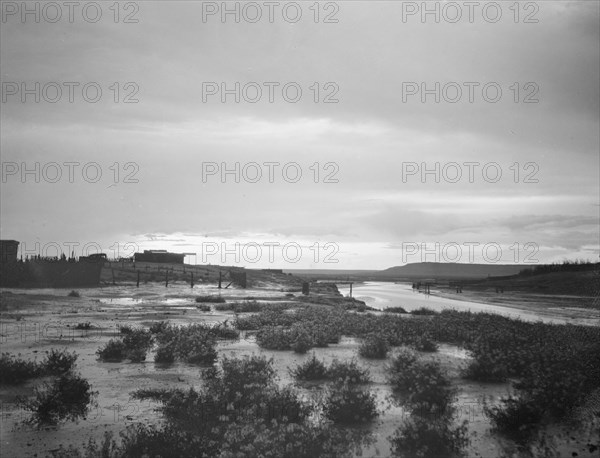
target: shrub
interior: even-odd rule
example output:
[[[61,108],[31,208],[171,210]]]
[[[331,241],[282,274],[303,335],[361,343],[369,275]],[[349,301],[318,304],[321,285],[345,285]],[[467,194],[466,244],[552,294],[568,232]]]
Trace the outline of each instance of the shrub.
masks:
[[[415,411],[442,413],[447,413],[452,409],[451,405],[455,395],[455,391],[452,387],[450,382],[441,369],[439,363],[433,362],[423,362],[418,360],[415,354],[409,351],[402,351],[394,358],[386,369],[388,374],[388,380],[394,391],[400,398],[402,402]]]
[[[233,358],[223,357],[221,361],[221,368],[222,374],[220,383],[222,387],[228,394],[233,395],[237,392],[242,392],[246,391],[250,388],[261,388],[273,383],[276,373],[273,367],[273,359],[268,359],[263,356],[246,356],[242,358]]]
[[[239,339],[239,331],[234,328],[229,324],[228,320],[225,321],[214,326],[208,327],[208,332],[217,338],[229,340],[235,340]]]
[[[336,384],[329,392],[323,407],[323,412],[325,417],[338,424],[352,424],[369,422],[379,415],[376,408],[376,399],[374,394],[367,390],[344,383],[345,384]]]
[[[261,305],[255,300],[247,300],[247,301],[235,303],[233,304],[233,308],[234,312],[238,313],[259,312],[261,309]]]
[[[69,353],[65,350],[60,351],[53,349],[51,349],[42,365],[45,373],[51,375],[59,375],[69,371],[73,368],[78,357],[78,356],[75,352]]]
[[[211,306],[206,304],[201,304],[196,306],[197,309],[203,312],[210,312],[211,310]]]
[[[106,343],[104,347],[98,349],[96,353],[99,359],[106,362],[119,362],[125,359],[126,351],[126,347],[122,340],[118,339],[112,339]]]
[[[394,456],[410,458],[416,457],[425,458],[453,457],[465,455],[464,449],[469,443],[466,421],[459,427],[452,429],[449,422],[444,419],[433,420],[417,416],[413,416],[396,431],[393,437],[389,438]]]
[[[359,367],[357,361],[353,359],[349,361],[344,362],[334,359],[326,372],[327,378],[336,381],[341,381],[350,384],[364,384],[371,382],[368,369],[363,369]]]
[[[413,310],[409,312],[411,315],[424,315],[422,316],[431,315],[438,315],[438,312],[428,308],[424,307],[420,307],[420,308]]]
[[[389,307],[383,310],[384,312],[389,313],[405,314],[409,313],[402,307],[398,306],[394,307]]]
[[[215,310],[218,311],[233,311],[234,307],[234,304],[232,303],[218,303],[214,305]]]
[[[283,423],[269,424],[263,421],[257,421],[250,427],[245,423],[234,423],[227,428],[224,434],[220,458],[259,457],[298,458],[335,458],[353,456],[362,456],[360,452],[362,442],[366,442],[369,432],[361,429],[338,428],[327,422],[315,425],[310,423],[290,424]]]
[[[412,345],[417,351],[428,352],[435,352],[438,350],[438,346],[436,342],[432,341],[428,335],[420,335],[413,340]]]
[[[89,404],[93,403],[97,393],[92,391],[89,382],[78,375],[68,373],[61,376],[51,384],[46,382],[40,387],[35,387],[33,399],[18,398],[19,405],[33,413],[28,422],[38,424],[38,425],[51,424],[56,424],[61,421],[66,420],[74,420],[85,416],[89,409]]]
[[[291,336],[289,331],[281,328],[269,327],[260,330],[256,335],[257,344],[262,348],[273,350],[289,350],[291,347]]]
[[[542,418],[542,414],[540,406],[530,400],[508,396],[510,397],[501,399],[501,405],[495,406],[484,405],[484,412],[490,419],[493,427],[497,431],[513,440],[517,443],[522,445],[527,443],[532,438],[533,434],[537,429]]]
[[[292,329],[291,343],[290,347],[294,352],[302,354],[306,353],[313,345],[313,341],[309,333],[305,330],[300,328]]]
[[[214,296],[206,295],[204,296],[197,296],[194,300],[198,303],[225,303],[225,299],[223,297],[219,296]]]
[[[92,324],[89,322],[85,322],[83,323],[78,323],[75,327],[75,329],[80,330],[88,330],[93,328]]]
[[[68,293],[68,297],[80,297],[80,296],[79,292],[75,291],[76,290],[72,290]]]
[[[150,331],[142,329],[133,329],[123,337],[123,342],[126,348],[126,357],[130,359],[133,362],[139,362],[144,361],[147,351],[152,347],[154,340]]]
[[[170,326],[170,324],[166,321],[157,321],[159,322],[155,322],[150,326],[149,330],[152,334],[156,334],[161,333],[167,330]]]
[[[155,353],[154,361],[157,363],[169,364],[175,362],[175,355],[174,350],[171,346],[167,345],[163,345],[158,347]]]
[[[313,353],[312,357],[304,362],[303,364],[299,365],[294,369],[289,371],[290,373],[295,379],[300,380],[308,381],[309,380],[319,380],[327,378],[328,373],[327,369],[325,365],[322,361],[317,359],[315,354]]]
[[[494,362],[491,358],[481,355],[476,359],[472,360],[462,374],[463,377],[470,380],[485,382],[504,382],[507,378],[506,370],[500,365]]]
[[[385,359],[390,348],[387,339],[379,335],[375,334],[369,334],[362,342],[359,348],[359,355],[366,358],[377,359]]]
[[[42,373],[38,364],[34,362],[26,361],[19,359],[8,353],[2,353],[0,360],[0,384],[11,384],[15,385],[24,383],[28,379],[36,377]]]
[[[216,344],[216,336],[221,335],[238,334],[236,330],[229,328],[225,322],[223,325],[212,327],[201,324],[196,324],[178,327],[169,325],[161,326],[161,331],[156,334],[156,339],[159,343],[155,357],[155,362],[170,363],[177,359],[194,364],[213,364],[217,357]]]

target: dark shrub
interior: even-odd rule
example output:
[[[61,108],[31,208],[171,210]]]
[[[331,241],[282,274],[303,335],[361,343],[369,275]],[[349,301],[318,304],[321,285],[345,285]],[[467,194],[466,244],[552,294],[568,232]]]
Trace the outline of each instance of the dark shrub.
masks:
[[[175,355],[174,350],[172,346],[166,345],[163,346],[159,345],[156,351],[154,361],[157,363],[169,364],[175,362]]]
[[[435,352],[439,349],[437,343],[432,340],[428,335],[420,335],[414,339],[412,345],[417,351],[428,352]]]
[[[335,385],[330,390],[323,406],[323,412],[325,417],[338,424],[353,424],[369,422],[374,419],[378,415],[375,396],[368,390],[360,388],[345,383]]]
[[[420,307],[420,308],[413,310],[409,312],[411,315],[419,315],[423,316],[430,315],[436,315],[439,313],[438,312],[428,308],[424,307]]]
[[[302,354],[307,352],[313,345],[313,341],[310,334],[304,329],[300,328],[292,329],[291,344],[291,348],[294,352]]]
[[[216,335],[233,331],[237,336],[237,331],[227,327],[212,327],[201,324],[196,324],[192,325],[179,327],[168,325],[163,326],[161,332],[156,334],[156,338],[158,345],[155,362],[169,363],[175,360],[179,360],[194,364],[213,364],[217,357],[216,344]]]
[[[306,381],[311,380],[318,380],[327,378],[327,369],[325,365],[322,361],[317,359],[315,354],[313,353],[312,357],[296,367],[295,369],[289,371],[292,376],[298,380],[302,380]]]
[[[494,362],[491,358],[481,355],[476,359],[472,360],[463,372],[462,376],[467,379],[484,382],[504,382],[507,378],[506,370],[499,363]]]
[[[217,311],[233,311],[234,307],[234,304],[232,303],[218,303],[214,305],[214,309]]]
[[[396,430],[395,435],[389,438],[394,456],[410,458],[418,457],[423,458],[457,457],[466,455],[464,449],[469,443],[467,432],[466,422],[459,427],[452,429],[449,422],[444,419],[433,420],[413,415],[409,420]]]
[[[170,326],[170,324],[166,321],[158,321],[160,322],[155,322],[150,326],[149,330],[152,334],[156,334],[161,333],[167,330]]]
[[[76,290],[72,290],[68,293],[68,297],[80,297],[80,296],[79,292],[75,291]]]
[[[92,324],[89,322],[85,322],[83,323],[78,323],[75,327],[75,329],[80,330],[89,330],[93,328]]]
[[[262,348],[273,350],[289,350],[291,347],[291,335],[290,331],[280,328],[268,327],[260,330],[256,335],[257,344]]]
[[[41,369],[37,363],[19,359],[8,353],[2,353],[0,360],[0,384],[11,384],[15,385],[24,383],[28,379],[36,377],[41,374]]]
[[[225,303],[225,299],[223,297],[219,296],[214,296],[207,295],[203,296],[199,296],[194,299],[198,303]]]
[[[369,334],[362,342],[359,348],[359,355],[366,358],[377,359],[385,359],[390,348],[390,347],[386,338],[376,334]]]
[[[334,359],[331,364],[327,369],[326,376],[331,380],[344,382],[350,384],[364,384],[371,382],[368,369],[363,369],[360,367],[355,359],[344,362]]]
[[[233,308],[234,312],[239,313],[259,312],[261,309],[261,305],[255,300],[247,300],[247,301],[235,303],[233,304]]]
[[[51,349],[42,365],[45,373],[51,375],[59,375],[69,371],[73,368],[78,357],[78,355],[74,352],[69,354],[66,350],[59,351],[55,349]]]
[[[126,350],[126,354],[125,356],[133,362],[139,362],[144,361],[148,350],[152,347],[154,341],[152,333],[150,331],[142,329],[132,329],[131,331],[124,335],[123,340]]]
[[[40,387],[35,388],[33,399],[18,398],[18,402],[23,408],[32,412],[33,414],[29,422],[40,425],[47,424],[56,424],[63,420],[74,420],[85,416],[89,409],[89,404],[93,403],[97,393],[92,391],[89,382],[78,375],[71,374],[70,373],[61,376],[51,384],[46,382]]]
[[[126,353],[126,347],[122,340],[118,339],[112,339],[106,343],[104,347],[98,349],[96,353],[99,359],[106,362],[119,362],[125,359]]]
[[[389,313],[405,314],[409,313],[402,307],[398,306],[394,307],[389,307],[383,310],[384,312]]]
[[[407,351],[402,351],[393,358],[390,364],[386,369],[388,374],[388,380],[394,391],[400,398],[402,402],[415,411],[446,414],[450,412],[455,395],[455,391],[452,387],[451,383],[442,371],[439,363],[419,361],[414,353]]]
[[[539,405],[529,400],[511,397],[501,399],[501,406],[492,406],[484,405],[484,412],[490,419],[495,430],[510,438],[519,444],[525,444],[532,438],[533,434],[538,428],[543,415]]]

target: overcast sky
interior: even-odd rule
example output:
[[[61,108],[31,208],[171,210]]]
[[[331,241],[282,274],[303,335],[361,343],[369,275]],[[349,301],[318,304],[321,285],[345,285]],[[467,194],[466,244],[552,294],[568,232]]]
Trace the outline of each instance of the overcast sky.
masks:
[[[131,254],[129,242],[140,248],[199,253],[187,261],[221,263],[223,246],[235,253],[235,243],[250,244],[238,262],[248,267],[377,269],[424,260],[470,262],[468,244],[479,243],[473,250],[474,261],[497,260],[494,246],[503,249],[500,262],[551,261],[580,258],[598,260],[599,246],[600,43],[598,1],[522,3],[516,12],[512,2],[500,2],[502,18],[492,23],[496,10],[476,8],[470,23],[465,3],[439,4],[441,17],[407,15],[422,3],[349,1],[321,4],[317,23],[313,2],[300,2],[301,18],[292,24],[296,11],[280,1],[270,23],[268,6],[261,2],[262,18],[251,24],[257,10],[240,4],[240,23],[233,16],[203,15],[222,3],[153,1],[122,3],[117,24],[110,2],[101,2],[102,18],[92,24],[76,9],[70,24],[67,6],[54,24],[55,10],[40,11],[40,22],[4,3],[1,27],[2,137],[1,238],[17,239],[33,251],[36,244],[95,243],[112,256],[118,243],[122,254]],[[275,246],[271,263],[265,242],[302,248],[302,257]],[[231,94],[221,101],[220,84],[232,89],[240,82],[240,102]],[[439,104],[432,92],[421,100],[421,83],[434,90],[439,82]],[[240,183],[233,174],[219,175],[223,165],[232,170],[240,163]],[[95,85],[103,90],[98,102],[85,101],[81,88],[88,83],[87,100],[96,98]],[[40,83],[38,104],[33,93],[23,95],[23,82],[35,92],[35,82]],[[34,173],[21,176],[23,165],[33,170],[37,161],[40,171],[39,184]],[[439,163],[439,184],[434,173],[421,177],[423,164],[433,171]],[[414,248],[424,242],[431,248],[427,259]],[[103,176],[93,184],[96,171],[89,163],[98,163]],[[253,184],[257,168],[249,163],[260,164],[263,177]],[[462,18],[451,24],[457,5],[462,8]],[[61,165],[62,176],[57,178],[52,162]],[[73,82],[73,103],[65,83]],[[292,104],[298,86],[303,91],[297,102]],[[128,13],[138,23],[123,23]],[[483,244],[493,247],[484,259]],[[257,248],[262,246],[262,256],[255,264]],[[224,263],[237,263],[231,253]],[[86,18],[92,20],[96,12],[89,9]],[[293,183],[298,168],[303,175]],[[260,99],[254,88],[263,87]]]

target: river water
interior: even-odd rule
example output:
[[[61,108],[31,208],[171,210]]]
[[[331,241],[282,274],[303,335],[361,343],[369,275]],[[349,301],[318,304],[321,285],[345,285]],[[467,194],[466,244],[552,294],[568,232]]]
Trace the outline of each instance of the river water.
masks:
[[[600,326],[600,314],[597,310],[561,307],[549,307],[542,309],[536,307],[526,306],[517,302],[510,306],[486,304],[475,302],[427,295],[413,290],[411,283],[373,282],[366,282],[353,285],[353,297],[363,301],[368,305],[379,310],[395,306],[400,306],[409,311],[422,307],[430,308],[434,310],[451,309],[463,311],[495,313],[512,318],[517,318],[527,321],[541,321],[549,323]],[[338,289],[344,295],[349,295],[349,285],[339,284]]]

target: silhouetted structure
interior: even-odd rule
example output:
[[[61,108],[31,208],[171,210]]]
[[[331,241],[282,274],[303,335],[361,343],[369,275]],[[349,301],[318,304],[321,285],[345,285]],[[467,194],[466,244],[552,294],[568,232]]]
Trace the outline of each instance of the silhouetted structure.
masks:
[[[0,240],[0,262],[4,263],[15,262],[17,261],[17,257],[19,242],[14,240]]]
[[[168,263],[183,264],[185,255],[184,254],[172,253],[168,252],[165,250],[144,250],[144,253],[134,253],[134,262],[143,262],[164,263]]]

